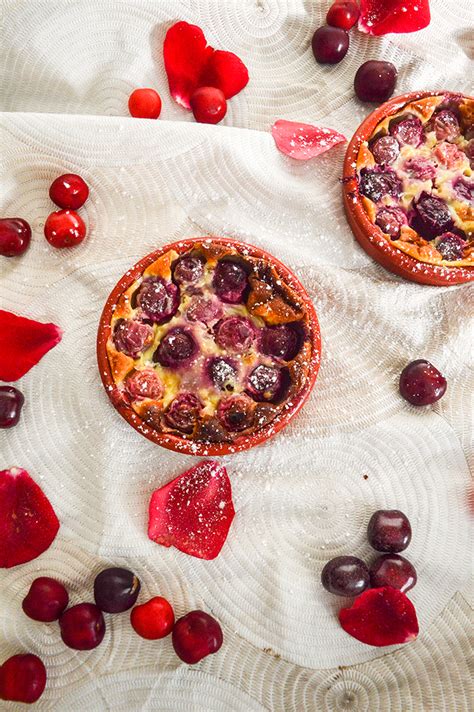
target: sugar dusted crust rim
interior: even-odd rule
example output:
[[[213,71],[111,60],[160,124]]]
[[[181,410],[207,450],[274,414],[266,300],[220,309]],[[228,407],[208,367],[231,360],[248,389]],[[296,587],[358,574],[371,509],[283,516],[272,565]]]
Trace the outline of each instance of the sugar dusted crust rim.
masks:
[[[390,271],[403,277],[420,283],[438,286],[446,286],[474,281],[474,264],[454,263],[446,263],[441,260],[419,259],[408,245],[399,240],[391,241],[371,219],[367,211],[368,201],[358,192],[357,172],[364,164],[364,147],[375,131],[379,129],[384,120],[391,120],[399,113],[407,111],[408,107],[426,121],[444,97],[460,95],[446,90],[434,92],[414,92],[395,97],[373,111],[358,128],[348,146],[344,162],[343,185],[343,200],[347,217],[355,237],[368,254]],[[433,102],[425,102],[431,98]],[[470,102],[472,97],[466,97]]]
[[[121,278],[107,300],[100,321],[97,343],[97,350],[100,373],[105,389],[114,406],[132,426],[152,441],[175,451],[198,455],[219,455],[245,450],[264,441],[281,430],[302,406],[314,385],[319,367],[321,346],[319,327],[313,304],[299,281],[284,265],[275,258],[259,248],[226,238],[190,238],[166,246],[143,258]],[[271,271],[279,283],[280,296],[285,304],[293,311],[286,316],[281,310],[278,318],[280,304],[273,304],[270,309],[258,298],[249,308],[250,314],[254,308],[258,316],[264,310],[269,324],[295,320],[295,309],[300,310],[299,317],[306,324],[307,336],[300,352],[291,365],[294,370],[294,387],[288,394],[272,421],[250,431],[245,431],[230,442],[211,443],[193,440],[173,432],[167,432],[148,425],[123,397],[119,384],[123,374],[120,370],[114,377],[112,371],[117,353],[127,359],[131,358],[110,348],[111,338],[111,325],[115,316],[119,317],[127,311],[122,297],[142,275],[157,274],[164,277],[171,276],[171,263],[178,255],[201,247],[211,259],[217,260],[224,256],[238,256],[249,262]],[[128,370],[132,364],[122,364],[123,369]],[[166,265],[169,254],[174,254]],[[252,288],[249,298],[256,292]]]

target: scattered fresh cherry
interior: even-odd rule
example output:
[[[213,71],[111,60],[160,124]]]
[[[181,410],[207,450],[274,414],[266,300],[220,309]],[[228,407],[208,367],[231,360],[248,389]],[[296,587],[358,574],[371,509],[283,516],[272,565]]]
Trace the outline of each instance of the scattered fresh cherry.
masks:
[[[14,427],[19,421],[21,412],[24,402],[24,396],[19,390],[12,386],[0,386],[0,429],[5,429]]]
[[[340,62],[345,56],[349,47],[349,37],[346,31],[340,27],[324,26],[317,29],[314,34],[312,40],[312,51],[317,62],[321,64],[335,64]]]
[[[323,587],[331,593],[342,596],[356,596],[363,592],[369,585],[369,572],[365,563],[359,558],[352,556],[339,556],[329,561],[324,567],[321,574],[321,579]]]
[[[397,77],[397,69],[392,63],[384,61],[369,60],[361,65],[357,71],[354,80],[354,89],[357,96],[361,101],[375,103],[382,103],[392,96],[396,85]]]
[[[384,552],[397,553],[406,549],[410,543],[412,534],[410,522],[404,513],[398,510],[377,510],[372,516],[368,525],[368,540],[372,547],[378,551]]]
[[[44,228],[44,233],[47,240],[54,248],[62,248],[71,247],[81,243],[85,237],[86,233],[86,227],[84,222],[80,216],[75,212],[71,210],[60,210],[50,214],[46,220]]]
[[[131,93],[128,102],[129,111],[132,117],[150,119],[156,119],[160,116],[162,105],[161,99],[158,93],[152,88],[138,88]]]
[[[20,218],[2,218],[0,221],[0,256],[11,257],[22,255],[28,249],[31,238],[31,228],[27,221]]]
[[[25,703],[34,703],[40,698],[45,688],[47,675],[45,667],[42,661],[36,655],[30,654],[19,654],[11,657],[0,666],[0,699]]]
[[[62,640],[69,647],[78,650],[89,650],[97,647],[103,640],[105,633],[105,622],[101,610],[95,605],[91,603],[81,603],[66,610],[60,617],[59,622]]]
[[[49,190],[49,194],[52,201],[62,209],[76,210],[82,206],[86,201],[89,195],[89,189],[82,177],[76,174],[64,174],[55,179],[51,185]]]
[[[227,102],[224,94],[220,89],[213,87],[199,87],[192,95],[190,101],[194,117],[198,123],[217,124],[223,119],[227,111]]]
[[[137,634],[146,639],[152,640],[164,638],[172,631],[174,623],[174,614],[173,609],[169,602],[163,597],[157,596],[144,603],[132,609],[130,618],[131,624]]]
[[[443,396],[447,387],[447,381],[440,372],[428,360],[420,359],[412,362],[405,367],[400,375],[399,386],[400,393],[402,397],[413,405],[418,406],[433,404]]]
[[[180,659],[189,664],[195,664],[205,657],[218,651],[222,645],[223,641],[223,635],[221,627],[217,620],[205,612],[198,610],[194,610],[177,620],[173,629],[172,638],[173,648]]]
[[[336,0],[330,8],[326,16],[326,21],[328,25],[346,30],[346,31],[352,28],[356,23],[359,17],[360,12],[357,4],[351,0]]]
[[[397,554],[383,554],[376,559],[369,568],[371,588],[376,588],[388,586],[396,588],[405,593],[416,585],[417,578],[416,571],[412,564],[402,556]]]
[[[64,586],[58,581],[52,578],[46,577],[39,577],[33,581],[28,593],[22,603],[23,610],[27,616],[34,620],[44,622],[50,622],[58,619],[66,608],[69,601],[69,596]]]
[[[96,576],[94,583],[94,596],[96,604],[101,610],[110,613],[119,613],[129,609],[136,603],[140,589],[140,582],[138,578],[132,571],[123,568],[113,567],[104,570]]]

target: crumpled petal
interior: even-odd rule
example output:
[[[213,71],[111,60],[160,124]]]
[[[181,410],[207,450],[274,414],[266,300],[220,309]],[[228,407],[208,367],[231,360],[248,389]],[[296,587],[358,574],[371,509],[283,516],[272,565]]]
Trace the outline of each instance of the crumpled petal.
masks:
[[[377,36],[392,33],[406,33],[418,31],[428,26],[431,19],[430,15],[429,0],[360,0],[360,16],[358,24],[359,30]]]
[[[241,60],[233,53],[220,50],[215,50],[207,44],[204,34],[198,26],[182,21],[172,26],[168,31],[166,35],[163,48],[165,68],[167,73],[170,92],[174,100],[185,108],[190,109],[190,99],[196,88],[204,86],[211,86],[221,89],[227,99],[231,98],[245,87],[249,79],[247,69]]]
[[[283,120],[277,120],[273,125],[271,131],[276,144],[279,150],[292,158],[299,160],[307,160],[326,152],[334,146],[347,140],[343,135],[330,128],[323,128],[308,124]]]
[[[41,323],[0,309],[0,381],[16,381],[28,372],[46,353],[60,342],[62,337],[62,330],[53,323]]]
[[[153,493],[150,503],[149,514],[148,535],[150,539],[166,547],[174,546],[181,551],[195,557],[210,560],[218,555],[224,544],[235,513],[232,498],[231,485],[225,467],[214,461],[202,461]]]

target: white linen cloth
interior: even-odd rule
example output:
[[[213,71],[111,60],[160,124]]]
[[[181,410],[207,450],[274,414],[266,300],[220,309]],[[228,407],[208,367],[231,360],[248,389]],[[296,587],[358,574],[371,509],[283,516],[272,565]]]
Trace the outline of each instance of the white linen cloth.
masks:
[[[472,0],[432,0],[431,26],[418,34],[371,38],[352,30],[348,55],[339,66],[317,66],[309,48],[313,30],[323,23],[329,3],[304,0],[32,0],[28,2],[2,0],[1,62],[1,216],[22,216],[33,225],[33,243],[23,258],[0,261],[0,306],[42,321],[54,321],[64,329],[64,340],[17,384],[26,397],[20,425],[0,433],[0,468],[23,466],[45,488],[62,524],[53,546],[37,560],[0,573],[0,661],[19,651],[35,652],[44,660],[49,674],[46,691],[34,709],[64,712],[137,710],[167,712],[274,711],[467,712],[470,591],[469,458],[472,453],[472,342],[473,292],[468,286],[435,289],[401,280],[377,266],[355,242],[343,214],[340,183],[344,146],[304,164],[279,154],[268,130],[276,118],[296,119],[335,128],[349,137],[372,108],[354,99],[351,81],[359,64],[372,57],[393,61],[399,69],[398,91],[445,88],[473,93]],[[215,561],[205,562],[153,544],[145,534],[150,493],[197,461],[158,447],[136,433],[112,408],[99,381],[95,355],[96,328],[104,301],[119,277],[140,257],[171,240],[204,234],[229,235],[266,248],[295,271],[313,298],[321,324],[323,351],[321,371],[309,403],[287,428],[267,444],[223,460],[231,477],[237,514],[224,549]],[[132,632],[127,614],[106,617],[107,634],[99,649],[79,653],[64,647],[56,624],[34,623],[22,613],[21,602],[35,576],[54,575],[68,584],[72,602],[91,601],[94,576],[107,565],[129,566],[142,580],[141,600],[166,595],[179,616],[198,606],[214,614],[223,625],[225,640],[221,652],[192,667],[180,663],[168,639],[148,643]],[[400,508],[413,522],[413,539],[406,553],[418,571],[418,584],[409,595],[418,609],[421,631],[417,641],[405,647],[377,649],[359,643],[341,630],[335,613],[350,602],[326,594],[319,582],[324,562],[343,553],[374,559],[365,535],[369,515],[377,508]],[[231,101],[221,126],[199,125],[169,98],[161,46],[167,27],[181,18],[201,25],[211,45],[236,52],[249,67],[250,85]],[[92,190],[83,210],[89,233],[81,247],[62,251],[51,249],[41,232],[52,206],[47,194],[52,179],[64,172],[79,172]],[[448,378],[447,394],[434,407],[415,409],[399,398],[396,378],[406,363],[419,357],[430,359]],[[163,98],[163,114],[157,122],[128,118],[127,95],[138,86],[154,86]],[[0,710],[19,709],[15,703],[0,702]]]

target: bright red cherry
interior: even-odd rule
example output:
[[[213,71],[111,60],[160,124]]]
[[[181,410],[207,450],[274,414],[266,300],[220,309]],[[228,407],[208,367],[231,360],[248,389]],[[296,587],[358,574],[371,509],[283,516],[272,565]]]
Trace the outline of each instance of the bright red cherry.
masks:
[[[345,30],[351,29],[357,21],[359,17],[359,9],[356,3],[351,0],[336,0],[330,8],[327,14],[326,19],[327,24]]]
[[[80,244],[86,235],[86,227],[84,222],[80,216],[75,212],[70,210],[60,210],[50,214],[46,220],[44,228],[44,233],[47,240],[53,247],[60,248],[71,247]]]
[[[128,106],[131,116],[137,118],[156,119],[160,116],[162,105],[161,99],[158,93],[152,88],[140,88],[133,91],[128,100]]]
[[[191,611],[191,612],[176,621],[172,635],[172,643],[175,651],[179,658],[189,664],[195,664],[208,655],[217,652],[222,645],[223,639],[223,635],[221,627],[217,620],[208,614],[200,610]]]
[[[64,209],[69,209],[76,210],[84,204],[89,195],[89,189],[85,181],[78,174],[64,174],[54,180],[50,187],[49,194],[51,199],[55,204]]]
[[[416,406],[428,405],[437,402],[444,394],[447,387],[447,382],[443,375],[428,360],[420,359],[412,362],[405,367],[400,375],[399,386],[400,393],[404,399]]]
[[[200,87],[192,95],[190,101],[192,110],[196,121],[201,123],[216,124],[220,122],[226,114],[227,110],[227,105],[224,93],[219,89],[212,87]]]
[[[137,634],[146,639],[153,640],[162,638],[168,635],[173,628],[174,622],[174,614],[173,609],[169,602],[163,597],[156,596],[144,604],[136,606],[131,612],[130,618],[132,626]]]
[[[24,253],[29,246],[31,238],[31,227],[26,221],[20,218],[2,218],[0,221],[0,255],[8,257],[18,256]]]
[[[317,62],[321,64],[337,64],[344,58],[348,50],[349,44],[349,36],[344,30],[336,27],[324,26],[317,29],[314,34],[312,40],[312,51]]]
[[[69,647],[78,650],[89,650],[98,646],[102,641],[105,634],[105,622],[101,611],[96,605],[89,603],[81,603],[66,610],[61,616],[59,621],[61,636],[64,643]]]
[[[30,654],[19,654],[13,656],[6,660],[0,668],[0,699],[28,703],[34,703],[40,698],[45,688],[47,675],[45,667],[42,661],[36,655]]]
[[[39,577],[33,581],[27,595],[22,603],[22,608],[26,615],[34,620],[45,622],[50,622],[58,619],[68,605],[69,597],[65,587],[58,581],[52,578],[46,577]]]

